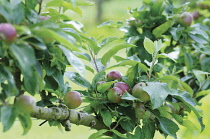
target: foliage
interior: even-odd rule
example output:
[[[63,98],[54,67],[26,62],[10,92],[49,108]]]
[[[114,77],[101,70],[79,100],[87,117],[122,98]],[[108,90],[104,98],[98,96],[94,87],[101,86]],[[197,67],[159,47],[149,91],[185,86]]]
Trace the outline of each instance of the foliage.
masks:
[[[143,6],[138,9],[130,9],[129,11],[133,18],[128,20],[126,25],[122,22],[105,22],[101,26],[106,25],[118,27],[125,32],[125,36],[121,38],[110,36],[99,41],[94,38],[90,37],[84,32],[82,24],[70,18],[66,13],[72,11],[81,16],[82,14],[79,6],[88,5],[92,5],[92,2],[85,1],[55,0],[42,1],[36,0],[31,1],[27,0],[23,1],[19,0],[14,1],[2,0],[0,3],[0,23],[10,23],[16,28],[17,34],[16,41],[8,42],[1,38],[0,45],[0,118],[5,131],[9,130],[12,126],[16,118],[19,118],[24,130],[23,135],[29,131],[32,124],[29,113],[21,111],[16,107],[16,98],[22,94],[27,93],[33,96],[39,94],[41,99],[37,102],[37,106],[46,107],[60,107],[60,104],[64,104],[63,98],[66,93],[73,90],[68,82],[63,81],[66,77],[87,90],[76,90],[83,95],[83,102],[87,103],[83,110],[84,111],[95,116],[104,123],[107,129],[102,129],[93,134],[88,138],[93,139],[108,135],[114,138],[134,138],[149,139],[153,138],[156,131],[160,132],[164,137],[170,136],[177,138],[176,134],[180,126],[187,126],[190,121],[187,116],[191,111],[196,115],[202,131],[205,126],[202,120],[202,112],[195,107],[203,97],[209,93],[208,88],[210,87],[209,68],[209,30],[207,17],[203,15],[190,26],[184,26],[178,23],[177,20],[181,13],[188,11],[191,6],[191,10],[197,8],[195,3],[186,3],[178,8],[174,6],[172,0],[144,0]],[[107,95],[117,82],[124,82],[131,88],[124,93],[120,93],[120,101],[112,104]],[[107,79],[107,71],[120,66],[127,66],[127,72],[121,79],[113,80]],[[141,88],[149,95],[149,100],[142,100],[133,96],[132,91],[133,87],[139,82],[143,82],[147,85]],[[92,72],[94,76],[91,82],[84,78],[85,71]],[[127,49],[127,57],[118,56],[117,52],[124,49]],[[60,126],[60,121],[49,121],[50,126]],[[69,66],[74,67],[76,71],[67,71]],[[114,59],[117,63],[113,65],[109,63]],[[199,3],[209,5],[209,2],[204,1]],[[100,53],[108,49],[104,54]]]

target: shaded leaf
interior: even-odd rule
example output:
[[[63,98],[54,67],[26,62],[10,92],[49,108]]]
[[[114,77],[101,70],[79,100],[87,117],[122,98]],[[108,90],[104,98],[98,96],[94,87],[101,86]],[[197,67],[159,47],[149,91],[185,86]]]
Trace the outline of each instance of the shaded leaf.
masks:
[[[112,122],[112,117],[110,111],[106,109],[101,109],[100,111],[100,115],[101,115],[104,123],[107,127],[111,127],[110,126]]]
[[[90,88],[92,87],[90,83],[84,78],[82,76],[75,72],[69,72],[67,71],[64,73],[65,77],[66,77],[73,82],[83,87],[91,89]]]

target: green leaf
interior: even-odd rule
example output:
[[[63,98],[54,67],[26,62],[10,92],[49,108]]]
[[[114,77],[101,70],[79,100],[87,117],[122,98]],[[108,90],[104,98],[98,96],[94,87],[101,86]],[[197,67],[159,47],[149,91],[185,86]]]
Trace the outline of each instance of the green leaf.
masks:
[[[35,10],[36,5],[38,4],[39,0],[25,0],[26,7],[31,9]]]
[[[12,95],[16,96],[18,93],[18,89],[17,89],[15,81],[11,72],[8,71],[10,70],[8,70],[3,66],[0,64],[0,83],[2,78],[3,82],[5,81],[3,80],[7,80],[8,84],[7,85],[8,91],[5,91],[7,96],[11,96]],[[5,89],[3,88],[5,87],[1,86],[3,90]]]
[[[200,43],[193,43],[192,45],[194,48],[202,53],[209,55],[210,53],[210,49],[209,45],[205,45]]]
[[[126,138],[126,135],[119,132],[119,131],[113,129],[109,130],[118,136],[122,138]]]
[[[90,88],[92,87],[90,83],[84,78],[77,73],[75,72],[69,72],[67,71],[64,73],[65,77],[66,77],[73,82],[83,87],[91,89]]]
[[[175,62],[177,61],[172,57],[171,56],[170,54],[162,53],[160,54],[159,55],[158,53],[157,58],[169,58]]]
[[[190,37],[196,42],[202,44],[207,44],[208,43],[208,39],[207,39],[203,36],[199,34],[189,34]]]
[[[167,31],[168,31],[169,28],[173,26],[174,22],[173,20],[169,20],[167,21],[154,29],[152,33],[154,34],[156,38],[160,37],[161,35]]]
[[[102,72],[98,72],[94,77],[92,80],[92,85],[94,89],[96,89],[97,83],[105,78],[106,74],[104,71],[100,71]]]
[[[136,98],[129,93],[127,92],[125,92],[121,98],[121,99],[130,100],[138,100],[138,98]]]
[[[1,107],[1,121],[3,125],[3,132],[4,132],[10,129],[12,126],[15,120],[17,115],[16,111],[14,107],[6,106],[7,105]]]
[[[81,6],[90,6],[94,5],[94,2],[83,0],[78,0],[80,1],[76,1],[76,5]]]
[[[144,47],[149,54],[153,54],[155,51],[153,40],[152,42],[149,38],[145,37],[144,42]]]
[[[36,35],[41,38],[47,43],[54,41],[57,41],[65,45],[61,45],[65,47],[67,47],[65,48],[75,51],[79,51],[79,50],[76,45],[73,45],[72,42],[72,37],[69,36],[63,32],[64,33],[60,33],[57,31],[53,31],[53,30],[41,27],[37,27],[32,30],[34,33]],[[47,34],[49,35],[46,35]]]
[[[144,135],[145,139],[150,139],[154,138],[155,130],[156,130],[155,127],[155,122],[152,121],[146,118],[147,119],[143,119],[143,122],[142,131]]]
[[[84,75],[85,70],[85,66],[82,61],[69,50],[66,48],[60,45],[58,45],[61,50],[62,50],[66,57],[68,61],[71,65],[72,66],[74,67],[79,74]]]
[[[112,37],[108,37],[102,40],[101,44],[100,42],[101,48],[108,44],[109,43],[113,42],[114,41],[119,39],[119,38],[115,36],[110,36]]]
[[[103,65],[107,65],[107,64],[112,57],[119,51],[122,49],[130,47],[137,47],[135,45],[125,44],[122,44],[115,46],[102,56],[101,62]]]
[[[181,125],[186,127],[190,130],[193,131],[194,130],[198,130],[198,129],[195,125],[194,123],[189,120],[183,120],[183,123],[182,121]]]
[[[150,96],[150,98],[152,105],[152,109],[155,109],[161,106],[164,102],[169,93],[169,89],[167,84],[166,83],[154,82],[147,82],[147,84],[146,82],[147,86],[143,87],[143,90],[147,92]]]
[[[82,12],[79,7],[75,6],[70,3],[66,1],[60,0],[53,0],[49,2],[45,5],[48,7],[56,6],[61,7],[65,8],[64,9],[64,11],[68,9],[73,11],[77,13],[81,16],[82,16]]]
[[[169,33],[170,32],[172,36],[175,41],[178,41],[182,34],[182,31],[186,28],[184,27],[180,27],[182,26],[175,28],[176,27],[172,27],[169,29]]]
[[[102,129],[98,131],[97,132],[90,135],[88,139],[96,139],[104,135],[104,133],[105,133],[110,130],[105,129]]]
[[[32,47],[28,45],[22,44],[14,44],[14,43],[9,47],[10,49],[10,50],[14,56],[15,59],[17,59],[18,63],[20,66],[21,71],[26,74],[30,76],[31,75],[33,71],[32,67],[36,65],[36,60],[34,51]]]
[[[202,90],[202,91],[196,93],[196,98],[202,96],[210,94],[210,89],[206,90]]]
[[[210,73],[199,70],[193,70],[193,72],[197,79],[200,84],[204,81],[205,81],[205,76],[210,74]]]
[[[134,80],[137,79],[135,78],[139,76],[139,65],[137,64],[134,66],[133,66],[127,70],[127,75],[126,75],[128,78],[128,82],[129,86],[133,86],[134,84]]]
[[[162,41],[160,40],[156,41],[154,41],[154,45],[155,53],[158,53],[162,47]]]
[[[174,122],[173,121],[168,119],[164,117],[159,117],[161,118],[158,118],[160,125],[159,123],[159,128],[165,133],[175,138],[177,138],[176,133],[179,129],[178,125]]]
[[[96,55],[100,49],[100,48],[97,43],[97,41],[92,38],[86,37],[88,36],[81,35],[81,38],[85,40],[82,41],[84,41],[88,44],[88,48],[89,46],[94,53]]]
[[[184,56],[185,64],[187,67],[188,71],[190,71],[193,67],[193,60],[190,54],[188,53],[184,53]]]
[[[146,72],[147,70],[148,72],[148,67],[144,65],[145,64],[136,61],[130,60],[123,60],[123,61],[119,63],[109,67],[106,69],[109,69],[121,66],[128,66],[126,65],[132,66],[136,66],[136,64],[138,64],[139,68]]]
[[[31,119],[30,114],[20,114],[18,115],[19,121],[20,121],[24,131],[23,130],[23,135],[27,134],[30,129],[31,129],[32,123]]]
[[[110,111],[106,109],[101,109],[100,112],[100,114],[103,120],[104,123],[107,127],[111,127],[110,126],[112,122],[112,117]]]
[[[109,81],[111,82],[107,82],[98,86],[97,89],[97,91],[103,93],[107,91],[116,81]]]

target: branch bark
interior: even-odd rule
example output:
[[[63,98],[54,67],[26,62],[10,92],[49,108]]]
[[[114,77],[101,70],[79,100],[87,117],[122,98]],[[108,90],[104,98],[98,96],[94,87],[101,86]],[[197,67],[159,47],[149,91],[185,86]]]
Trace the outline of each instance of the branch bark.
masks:
[[[65,108],[59,107],[45,108],[37,106],[36,106],[34,110],[31,114],[32,117],[39,119],[47,120],[51,121],[56,120],[62,121],[69,120],[71,121],[69,122],[77,125],[81,125],[93,128],[97,130],[103,129],[107,129],[108,127],[104,125],[104,123],[96,118],[96,117],[87,113],[77,112],[79,111],[72,110]]]

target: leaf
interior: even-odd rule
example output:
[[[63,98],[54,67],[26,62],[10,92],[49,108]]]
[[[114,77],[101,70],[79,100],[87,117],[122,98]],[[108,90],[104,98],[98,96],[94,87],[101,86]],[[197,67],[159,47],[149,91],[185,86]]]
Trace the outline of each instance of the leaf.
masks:
[[[106,109],[101,109],[100,112],[100,114],[103,120],[104,123],[107,127],[111,127],[110,126],[112,122],[112,117],[110,111]]]
[[[126,138],[126,135],[123,134],[116,130],[112,129],[109,131],[111,131],[118,136],[122,138]]]
[[[188,72],[189,71],[193,68],[193,63],[194,65],[193,60],[190,54],[188,53],[184,53],[185,66],[186,64],[187,68]]]
[[[39,1],[40,0],[25,0],[26,7],[31,9],[35,10],[35,8],[37,5]]]
[[[130,60],[123,60],[123,61],[119,63],[109,67],[107,69],[115,68],[116,67],[129,65],[130,66],[136,66],[134,65],[138,64],[139,68],[146,72],[147,70],[148,72],[148,67],[146,66],[142,63],[136,61]]]
[[[179,129],[178,125],[174,122],[173,121],[168,119],[164,117],[159,117],[161,118],[158,118],[160,125],[159,123],[159,128],[165,133],[175,138],[177,138],[176,133]]]
[[[68,49],[75,51],[79,51],[79,49],[75,46],[77,45],[73,45],[73,37],[69,36],[63,32],[62,34],[60,31],[60,33],[57,31],[53,31],[53,30],[42,27],[37,27],[32,30],[36,36],[40,37],[41,38],[47,43],[54,41],[57,41],[63,44],[66,44],[61,46],[63,46],[67,48]],[[47,34],[49,35],[46,35]]]
[[[121,98],[121,99],[130,100],[138,100],[138,98],[136,98],[129,93],[127,92],[125,92]]]
[[[0,84],[2,79],[2,82],[4,82],[4,80],[7,80],[8,84],[7,85],[8,91],[5,91],[3,86],[0,85],[1,88],[2,86],[2,88],[6,93],[7,96],[12,96],[12,95],[16,96],[18,94],[18,90],[16,86],[15,81],[11,72],[8,71],[10,70],[8,70],[3,66],[0,64]]]
[[[22,44],[15,44],[13,43],[9,48],[13,55],[14,55],[15,59],[17,59],[19,66],[20,64],[21,71],[30,76],[31,73],[32,75],[32,67],[36,65],[36,60],[34,51],[32,47],[28,45]]]
[[[156,130],[155,127],[155,122],[151,121],[147,118],[145,119],[143,119],[142,133],[144,134],[145,139],[150,139],[154,138],[155,130]]]
[[[103,93],[107,91],[113,84],[114,83],[117,81],[109,81],[111,82],[107,82],[102,84],[97,87],[97,91]]]
[[[79,7],[75,6],[74,6],[70,3],[66,1],[60,0],[53,0],[49,2],[45,5],[48,7],[56,6],[61,7],[65,8],[64,9],[64,11],[68,9],[73,11],[77,13],[81,16],[82,16],[82,12]]]
[[[89,46],[94,53],[96,55],[100,49],[100,48],[97,43],[97,41],[92,38],[87,37],[83,35],[81,35],[81,38],[85,40],[82,41],[84,41],[88,44],[88,48]]]
[[[108,61],[119,51],[122,49],[130,47],[137,47],[135,45],[127,44],[121,44],[116,46],[115,46],[112,48],[102,56],[101,61],[101,62],[103,65],[107,65]]]
[[[152,109],[155,109],[161,106],[164,102],[169,93],[169,89],[167,84],[166,83],[154,82],[147,82],[147,84],[146,82],[147,86],[143,87],[143,90],[147,92],[149,94],[152,105]]]
[[[128,78],[128,82],[129,86],[133,86],[134,84],[134,80],[137,79],[135,78],[139,76],[139,67],[137,63],[135,66],[130,67],[127,71],[127,75],[126,75]]]
[[[155,53],[158,53],[162,47],[162,41],[160,40],[156,41],[154,41],[154,45]]]
[[[97,132],[90,135],[88,139],[96,139],[104,135],[104,133],[105,133],[110,130],[105,129],[102,129],[98,131]]]
[[[6,106],[2,106],[1,109],[1,121],[3,125],[3,132],[4,132],[10,129],[14,123],[15,120],[17,115],[15,108],[8,106],[4,105]]]
[[[175,28],[176,27],[172,27],[169,29],[169,33],[170,32],[172,36],[175,41],[178,41],[182,34],[182,31],[186,28],[184,27],[180,27],[182,26]]]
[[[84,75],[85,71],[85,66],[81,60],[76,56],[68,49],[60,45],[57,46],[62,50],[66,57],[68,61],[73,67],[74,68],[75,68],[78,73],[82,75]]]
[[[205,76],[210,74],[210,73],[199,70],[193,70],[193,72],[197,79],[200,84],[204,81],[205,81]]]
[[[210,94],[210,89],[206,90],[202,90],[202,91],[196,93],[196,98],[198,98],[198,97]]]
[[[32,123],[31,119],[29,114],[20,114],[18,115],[19,121],[20,121],[24,131],[23,130],[23,135],[27,134],[30,129],[31,129]]]
[[[106,74],[104,71],[100,71],[102,72],[98,72],[94,77],[92,80],[92,85],[94,89],[96,89],[97,83],[105,78]]]
[[[109,43],[119,39],[119,38],[115,36],[110,36],[112,37],[108,37],[102,40],[101,44],[100,42],[101,48],[108,44]]]
[[[200,43],[193,43],[192,45],[194,48],[202,53],[209,55],[210,53],[210,49],[209,45],[205,45]]]
[[[167,31],[168,31],[168,29],[174,25],[174,21],[173,20],[169,20],[167,21],[154,29],[152,32],[155,36],[157,38],[161,36],[161,35]]]
[[[83,87],[91,89],[89,88],[91,88],[91,84],[84,78],[77,73],[75,72],[69,72],[67,71],[64,73],[65,77],[66,77],[73,82]]]
[[[198,34],[189,34],[190,37],[196,42],[202,44],[207,44],[208,43],[208,39],[204,38],[202,35]]]
[[[177,61],[169,54],[163,53],[160,54],[159,55],[158,53],[157,58],[169,58],[175,62]]]
[[[145,37],[144,42],[144,47],[149,54],[153,54],[155,51],[153,40],[152,42],[149,38]]]

